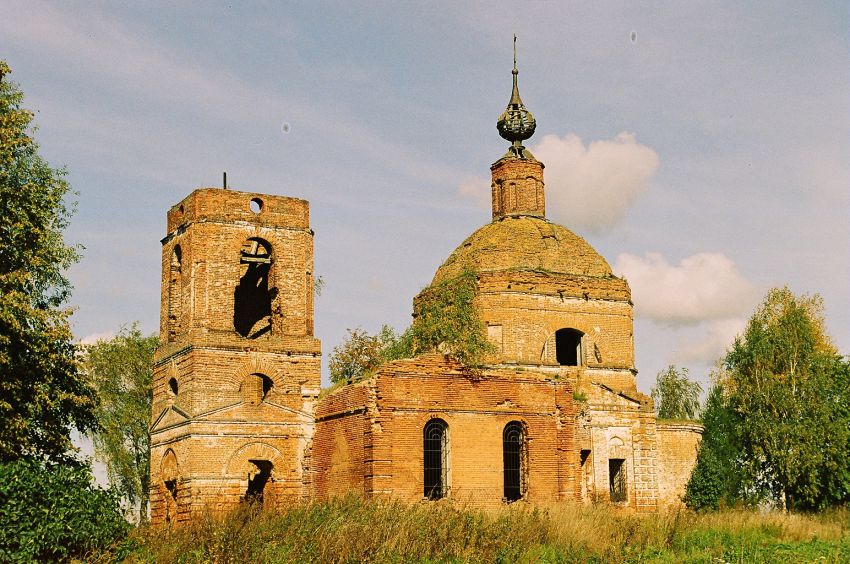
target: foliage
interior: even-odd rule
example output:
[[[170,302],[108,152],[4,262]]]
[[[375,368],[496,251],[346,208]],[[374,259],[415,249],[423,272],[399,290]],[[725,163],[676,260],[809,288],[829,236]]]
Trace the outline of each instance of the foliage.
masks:
[[[403,358],[410,358],[420,353],[437,352],[451,355],[457,360],[471,368],[479,367],[485,355],[494,351],[493,345],[487,340],[484,327],[473,305],[473,300],[477,291],[477,276],[474,271],[466,270],[460,276],[424,289],[415,305],[415,316],[412,325],[400,335],[387,325],[383,325],[378,335],[372,335],[361,329],[348,329],[348,337],[333,349],[329,362],[332,383],[356,381],[375,371],[382,363]]]
[[[850,554],[846,511],[819,517],[736,511],[699,514],[683,511],[638,515],[612,511],[609,507],[559,503],[539,508],[515,504],[483,511],[443,502],[407,504],[390,500],[366,501],[350,496],[325,502],[290,506],[278,512],[243,508],[223,519],[201,520],[186,528],[144,527],[135,532],[136,547],[126,560],[130,562],[563,562],[633,562],[790,561],[846,561]]]
[[[772,290],[750,320],[743,336],[737,339],[726,358],[730,407],[740,419],[739,433],[744,454],[744,467],[757,488],[789,508],[814,509],[843,501],[850,501],[850,391],[846,363],[839,359],[824,330],[821,299],[817,296],[796,296],[787,288]]]
[[[372,335],[360,328],[348,329],[348,335],[345,340],[334,348],[330,356],[329,365],[331,379],[332,383],[357,381],[372,373],[382,364],[388,361],[411,356],[410,351],[409,331],[400,336],[389,326],[383,325],[378,335]]]
[[[32,137],[32,113],[21,107],[23,95],[16,85],[6,79],[11,69],[0,60],[0,297],[0,422],[0,461],[14,460],[22,456],[45,457],[60,461],[71,449],[70,428],[75,427],[84,432],[96,426],[93,410],[96,402],[94,392],[80,373],[68,320],[71,310],[61,308],[72,288],[62,272],[78,259],[78,250],[65,244],[62,234],[73,211],[64,200],[69,191],[64,169],[53,169],[38,155],[38,146]]]
[[[719,467],[734,463],[740,477],[737,483],[719,479],[723,499],[731,495],[746,503],[766,498],[788,509],[815,510],[850,501],[850,370],[847,361],[839,357],[824,331],[821,299],[817,296],[796,296],[787,288],[771,290],[725,358],[725,371],[719,382],[722,392],[717,392],[716,411],[723,422],[721,436],[706,421],[702,463],[697,465],[692,500],[697,506],[696,486],[701,480],[707,489],[709,462]],[[717,442],[731,447],[727,455],[738,449],[734,457],[720,456],[714,462],[707,453]],[[717,503],[701,501],[705,506],[712,507]]]
[[[688,379],[688,369],[684,367],[678,369],[673,365],[669,365],[667,369],[658,373],[656,380],[656,386],[652,386],[651,395],[655,403],[658,417],[664,419],[695,419],[699,411],[699,397],[703,390],[700,384]]]
[[[330,377],[332,382],[350,382],[361,378],[366,373],[374,370],[381,363],[381,344],[379,338],[368,333],[360,328],[348,329],[348,335],[342,343],[334,347],[329,360]]]
[[[0,463],[0,561],[6,562],[55,561],[76,558],[85,559],[91,551],[108,549],[125,536],[130,528],[119,510],[117,492],[100,489],[91,483],[91,469],[78,463],[66,462],[58,464],[21,459],[16,461]]]
[[[84,361],[85,370],[97,392],[99,403],[96,413],[99,429],[93,436],[96,453],[106,464],[110,480],[131,506],[138,506],[140,522],[146,519],[149,493],[149,477],[151,401],[152,361],[158,342],[156,335],[144,336],[135,323],[129,328],[122,328],[114,339],[102,340],[85,348]]]
[[[425,352],[441,352],[452,356],[466,366],[473,367],[479,366],[486,355],[495,351],[494,347],[487,338],[484,325],[475,308],[473,302],[477,292],[477,275],[472,269],[466,269],[463,273],[452,279],[444,281],[425,289],[421,294],[415,305],[415,315],[409,336],[412,354],[419,354]]]
[[[722,387],[718,385],[710,389],[703,412],[704,435],[699,448],[696,464],[686,488],[684,500],[688,507],[697,510],[716,510],[723,506],[734,506],[737,501],[745,499],[745,491],[740,472],[738,468],[742,455],[737,433],[739,422],[736,418],[736,414],[730,410],[725,400]]]

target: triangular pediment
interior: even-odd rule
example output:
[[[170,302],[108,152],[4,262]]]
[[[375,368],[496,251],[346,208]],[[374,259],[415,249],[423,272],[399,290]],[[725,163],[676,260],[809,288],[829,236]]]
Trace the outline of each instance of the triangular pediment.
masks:
[[[163,410],[150,427],[151,432],[162,430],[187,422],[190,418],[189,414],[176,405],[170,405]]]
[[[241,401],[237,403],[217,408],[197,415],[194,420],[220,420],[224,421],[231,420],[257,420],[258,415],[267,410],[280,411],[288,413],[300,420],[310,420],[310,415],[305,412],[279,404],[273,401],[264,401],[258,405],[252,405]]]

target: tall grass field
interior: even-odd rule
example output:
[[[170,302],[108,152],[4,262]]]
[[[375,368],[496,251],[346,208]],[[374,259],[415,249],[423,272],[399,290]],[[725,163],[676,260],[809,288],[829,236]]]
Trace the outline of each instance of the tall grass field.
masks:
[[[458,507],[446,502],[409,504],[393,501],[365,501],[353,496],[322,503],[303,504],[279,511],[259,511],[248,506],[223,518],[202,518],[193,524],[177,527],[139,527],[112,553],[91,555],[91,561],[164,562],[196,563],[301,562],[714,562],[850,562],[850,511],[841,510],[815,516],[738,510],[699,514],[684,510],[639,516],[605,506],[556,505],[532,507],[515,504],[501,509],[481,510]]]

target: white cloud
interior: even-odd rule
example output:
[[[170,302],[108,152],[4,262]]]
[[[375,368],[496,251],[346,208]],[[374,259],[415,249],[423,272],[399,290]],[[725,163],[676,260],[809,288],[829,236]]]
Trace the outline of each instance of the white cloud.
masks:
[[[606,231],[622,221],[628,208],[648,189],[649,183],[659,166],[659,157],[652,149],[636,142],[634,135],[624,132],[609,140],[592,141],[587,147],[577,135],[569,134],[562,138],[555,135],[544,136],[536,146],[531,147],[532,152],[545,166],[546,202],[548,218],[576,230],[597,233]],[[490,207],[490,179],[476,176],[460,183],[457,194],[470,199],[483,208]]]
[[[490,181],[483,177],[475,177],[467,180],[460,184],[457,191],[458,195],[467,198],[472,199],[476,204],[482,208],[489,208],[491,205],[491,192]]]
[[[707,324],[706,330],[701,339],[691,340],[681,340],[673,355],[673,361],[677,363],[685,363],[696,362],[706,364],[710,364],[725,354],[732,344],[736,336],[740,335],[746,326],[747,318],[739,317],[712,321]]]
[[[626,212],[649,187],[650,181],[659,167],[660,159],[653,149],[638,143],[633,134],[624,132],[617,135],[614,139],[593,141],[586,146],[576,134],[569,134],[562,138],[555,135],[546,135],[531,149],[537,159],[544,163],[547,205],[547,215],[553,220],[580,231],[601,232],[608,230],[622,221]]]
[[[754,285],[741,275],[733,261],[721,253],[699,253],[683,259],[678,265],[671,265],[660,253],[647,253],[644,258],[629,254],[620,254],[617,258],[614,269],[625,276],[631,286],[636,315],[658,322],[674,325],[694,325],[707,320],[726,320],[746,315],[758,299],[758,293]]]
[[[79,342],[82,345],[90,345],[102,340],[107,340],[111,339],[115,336],[114,332],[108,331],[107,332],[93,333],[85,336],[80,339]]]

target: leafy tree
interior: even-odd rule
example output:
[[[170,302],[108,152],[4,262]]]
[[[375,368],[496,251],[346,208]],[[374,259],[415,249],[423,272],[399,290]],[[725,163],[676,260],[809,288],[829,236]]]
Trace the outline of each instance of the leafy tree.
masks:
[[[722,411],[728,413],[725,431],[738,452],[734,460],[740,476],[740,482],[721,488],[723,495],[734,495],[745,503],[768,497],[787,509],[813,510],[850,501],[850,369],[846,360],[838,356],[823,327],[822,302],[818,296],[795,296],[787,287],[771,290],[725,358],[725,371],[720,383],[722,387]],[[711,450],[712,443],[720,440],[707,422],[702,450]],[[698,463],[692,481],[703,471]],[[729,458],[720,457],[718,464],[729,464]]]
[[[359,328],[355,329],[348,329],[348,336],[342,343],[333,348],[329,362],[329,369],[332,382],[349,382],[359,379],[366,373],[375,369],[382,362],[380,353],[381,345],[378,337],[370,334]]]
[[[704,430],[703,438],[699,448],[696,464],[686,488],[684,500],[688,507],[698,510],[711,509],[715,510],[723,506],[731,506],[744,498],[743,478],[738,467],[742,458],[742,454],[737,432],[740,423],[733,412],[729,408],[721,386],[715,385],[708,393],[702,419]]]
[[[375,371],[383,362],[409,356],[409,344],[405,341],[406,337],[399,337],[391,327],[384,325],[378,335],[372,335],[360,328],[348,329],[348,335],[344,341],[333,349],[329,362],[329,369],[332,382],[350,382],[358,380]]]
[[[122,328],[114,338],[100,341],[85,348],[84,361],[85,369],[97,393],[100,402],[96,412],[99,429],[93,436],[96,453],[106,463],[110,482],[114,484],[131,506],[138,507],[139,522],[146,520],[149,495],[150,440],[148,427],[151,417],[151,391],[153,355],[158,343],[157,335],[144,336],[136,323],[128,328]]]
[[[462,274],[450,280],[441,282],[428,288],[421,293],[415,305],[415,317],[408,336],[411,344],[411,351],[413,355],[425,352],[441,352],[449,354],[465,365],[473,368],[479,366],[486,355],[494,352],[494,347],[486,336],[485,328],[474,306],[473,301],[477,293],[477,275],[472,269],[466,269]]]
[[[117,492],[92,485],[90,468],[77,462],[49,463],[24,459],[0,463],[0,562],[25,562],[66,561],[73,558],[83,560],[93,551],[106,549],[124,537],[130,528],[120,512]]]
[[[656,380],[656,386],[652,387],[651,396],[654,401],[658,417],[664,419],[695,419],[699,411],[699,397],[703,390],[700,384],[688,379],[688,369],[684,367],[678,368],[669,364],[668,368],[658,373]]]
[[[62,272],[79,259],[78,249],[65,244],[62,235],[73,210],[64,200],[69,191],[65,169],[53,169],[38,155],[38,146],[32,137],[32,112],[22,108],[23,94],[15,84],[6,80],[11,68],[0,60],[0,297],[0,422],[0,462],[27,456],[61,460],[71,451],[70,428],[75,427],[84,432],[95,428],[94,408],[96,403],[94,391],[80,372],[68,319],[72,311],[62,308],[72,288]]]
[[[817,296],[796,296],[787,288],[772,290],[750,320],[743,336],[737,339],[726,358],[730,405],[742,422],[739,431],[744,452],[746,470],[758,487],[788,508],[813,509],[847,496],[850,487],[850,421],[847,417],[848,401],[847,386],[837,389],[836,383],[842,380],[836,353],[823,328],[822,300]],[[836,470],[845,477],[843,491],[830,491],[825,488],[828,473]]]

